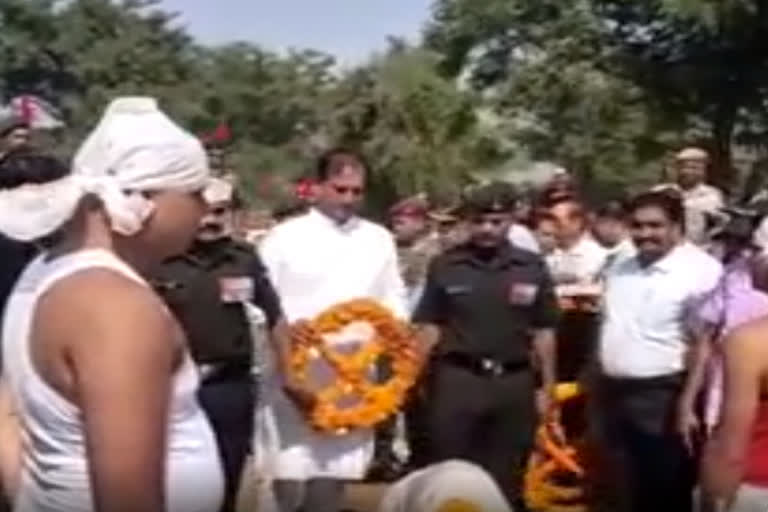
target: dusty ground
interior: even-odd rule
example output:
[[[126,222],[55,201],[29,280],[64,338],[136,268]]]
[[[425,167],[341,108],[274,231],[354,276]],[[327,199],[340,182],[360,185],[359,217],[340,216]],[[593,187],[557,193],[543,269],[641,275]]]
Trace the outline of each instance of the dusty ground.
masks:
[[[346,502],[344,506],[346,510],[357,512],[375,512],[380,499],[386,489],[386,485],[370,484],[351,484],[346,486]],[[244,476],[240,495],[238,508],[239,512],[256,512],[255,507],[254,485],[255,479],[252,469],[250,467]]]

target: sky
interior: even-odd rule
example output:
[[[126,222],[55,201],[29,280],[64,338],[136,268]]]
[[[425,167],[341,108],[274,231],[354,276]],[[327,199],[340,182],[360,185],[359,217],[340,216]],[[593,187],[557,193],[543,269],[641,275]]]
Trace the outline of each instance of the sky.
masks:
[[[275,50],[311,48],[334,54],[342,66],[360,63],[373,52],[386,48],[386,37],[390,35],[403,36],[415,42],[423,25],[428,18],[431,0],[163,0],[163,8],[180,14],[179,22],[194,36],[205,44],[217,44],[235,41],[250,41]]]

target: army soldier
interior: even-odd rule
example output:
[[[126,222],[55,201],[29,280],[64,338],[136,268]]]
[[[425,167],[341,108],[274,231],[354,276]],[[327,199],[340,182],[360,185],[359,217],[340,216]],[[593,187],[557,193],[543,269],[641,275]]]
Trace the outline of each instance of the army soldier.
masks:
[[[419,194],[402,200],[393,205],[389,211],[390,223],[397,247],[400,270],[407,291],[409,312],[414,309],[422,293],[429,261],[441,251],[440,240],[430,221],[429,214],[429,203],[424,195]],[[368,476],[371,480],[393,480],[400,471],[400,461],[394,451],[395,438],[397,433],[396,422],[397,417],[393,417],[378,427],[376,433],[376,449],[374,462]],[[425,445],[423,426],[423,407],[420,389],[415,390],[405,410],[406,435],[410,451],[410,462],[420,467]]]
[[[441,249],[437,233],[433,231],[429,218],[429,203],[422,194],[402,200],[389,209],[390,224],[395,236],[401,273],[409,295],[409,302],[413,308],[418,301],[422,291],[428,265],[432,258],[438,254]]]
[[[491,183],[469,193],[464,202],[461,215],[468,221],[469,241],[437,257],[430,266],[423,296],[414,315],[414,321],[425,326],[423,331],[438,342],[433,349],[426,387],[427,425],[431,463],[452,459],[464,459],[482,466],[506,492],[514,508],[524,510],[520,497],[522,477],[540,415],[551,411],[551,397],[555,374],[555,328],[558,316],[553,284],[545,264],[538,255],[511,245],[506,236],[510,225],[514,195],[509,186],[502,183]],[[544,388],[537,393],[530,349],[532,345]]]
[[[253,247],[232,238],[231,220],[233,203],[233,189],[227,181],[219,180],[216,188],[211,188],[206,199],[211,206],[209,214],[203,219],[198,237],[189,252],[165,262],[154,277],[153,281],[186,332],[192,354],[201,371],[200,402],[207,414],[217,437],[226,479],[225,496],[222,512],[234,511],[241,474],[252,437],[255,397],[251,375],[253,352],[251,333],[243,303],[248,302],[260,308],[266,316],[270,327],[276,326],[281,316],[279,300],[266,275],[266,271]]]

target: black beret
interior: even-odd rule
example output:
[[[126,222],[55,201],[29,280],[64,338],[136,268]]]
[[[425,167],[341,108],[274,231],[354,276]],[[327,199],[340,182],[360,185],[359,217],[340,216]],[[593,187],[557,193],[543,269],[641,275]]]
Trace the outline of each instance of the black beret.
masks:
[[[503,182],[492,182],[472,189],[467,192],[464,197],[461,210],[464,215],[472,215],[488,213],[506,213],[511,211],[515,207],[517,200],[517,196],[515,188],[510,184]]]

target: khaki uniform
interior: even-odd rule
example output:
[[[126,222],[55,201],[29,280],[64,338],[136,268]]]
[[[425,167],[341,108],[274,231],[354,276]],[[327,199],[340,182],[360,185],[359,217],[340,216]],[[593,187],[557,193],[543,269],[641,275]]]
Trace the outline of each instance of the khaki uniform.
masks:
[[[398,255],[402,277],[407,288],[411,289],[422,284],[425,280],[428,267],[432,258],[441,252],[441,248],[439,239],[436,233],[429,233],[411,245],[398,248]]]

